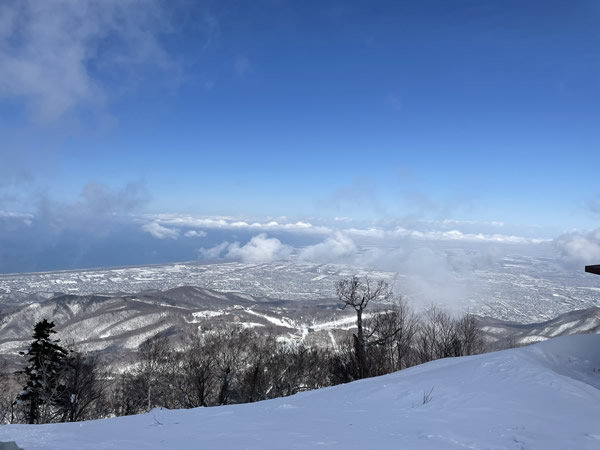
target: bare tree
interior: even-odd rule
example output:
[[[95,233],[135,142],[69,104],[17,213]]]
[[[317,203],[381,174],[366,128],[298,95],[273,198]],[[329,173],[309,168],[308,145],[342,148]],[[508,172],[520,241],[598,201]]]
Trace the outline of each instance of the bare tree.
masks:
[[[360,278],[354,275],[352,278],[339,280],[336,285],[336,293],[341,304],[341,310],[349,306],[355,310],[357,317],[357,333],[354,337],[354,346],[359,368],[359,378],[365,378],[369,376],[369,370],[366,351],[367,342],[363,325],[363,313],[371,301],[382,301],[388,299],[392,294],[391,290],[387,282],[383,280],[372,281],[368,277]]]
[[[475,317],[467,314],[459,319],[454,319],[446,312],[433,305],[424,315],[419,329],[417,342],[420,363],[422,363],[441,358],[471,355],[482,352],[484,348],[484,341],[479,327]]]
[[[66,395],[65,400],[62,405],[62,416],[61,421],[67,421],[71,422],[89,419],[99,418],[103,416],[104,409],[103,405],[108,384],[105,374],[101,374],[98,356],[87,355],[72,351],[65,361],[64,383]]]
[[[208,406],[214,403],[213,397],[217,380],[215,359],[214,352],[209,343],[199,331],[188,337],[184,345],[184,349],[180,355],[179,363],[177,366],[179,373],[173,377],[176,381],[177,388],[182,396],[182,405],[187,408],[203,406]]]
[[[417,343],[419,358],[419,363],[423,363],[448,356],[452,356],[449,353],[450,346],[449,337],[451,337],[452,321],[449,315],[443,311],[438,306],[434,305],[424,312],[419,328]]]
[[[0,424],[12,423],[14,419],[14,415],[15,399],[20,389],[20,387],[14,375],[9,371],[7,360],[3,359],[0,362]]]
[[[485,342],[483,338],[482,332],[475,316],[471,314],[465,314],[457,323],[457,331],[461,344],[461,355],[466,356],[481,353],[485,350]]]
[[[400,299],[393,307],[383,312],[375,314],[365,322],[369,331],[370,340],[369,345],[371,349],[376,348],[378,352],[372,352],[371,359],[371,366],[376,368],[374,374],[380,375],[400,370],[412,365],[411,356],[413,352],[413,343],[417,328],[418,319],[404,300]]]
[[[276,374],[280,366],[278,363],[279,350],[275,339],[271,335],[263,336],[253,333],[254,335],[248,347],[247,354],[247,366],[240,378],[241,383],[240,390],[240,401],[245,402],[253,402],[266,399],[271,391],[272,381]]]
[[[139,358],[139,364],[137,374],[141,380],[145,389],[146,399],[146,409],[149,411],[152,407],[156,406],[156,398],[159,396],[153,391],[159,389],[164,379],[165,370],[168,366],[170,349],[168,338],[162,334],[158,334],[148,339],[141,344],[138,350]]]
[[[309,347],[302,344],[280,344],[277,348],[276,354],[277,370],[275,371],[269,398],[289,396],[303,391],[315,389],[330,385],[330,363],[327,351],[319,349],[315,347]]]
[[[329,368],[333,385],[345,383],[360,379],[360,371],[356,356],[354,342],[348,339],[338,344],[338,347],[335,352],[331,353],[329,357]]]
[[[216,375],[219,382],[217,404],[221,405],[225,405],[231,402],[234,391],[234,386],[238,381],[241,371],[247,367],[248,346],[254,333],[250,330],[242,328],[238,326],[228,326],[221,328],[215,329],[207,339],[211,346],[217,371]]]

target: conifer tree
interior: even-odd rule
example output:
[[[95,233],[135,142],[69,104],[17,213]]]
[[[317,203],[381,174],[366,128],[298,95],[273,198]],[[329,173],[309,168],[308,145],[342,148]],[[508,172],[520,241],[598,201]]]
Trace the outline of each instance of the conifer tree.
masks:
[[[65,399],[65,390],[61,380],[65,358],[69,352],[59,345],[60,340],[50,338],[54,332],[54,323],[44,319],[35,325],[33,339],[27,350],[19,353],[27,358],[27,365],[20,373],[25,375],[26,383],[23,389],[17,396],[17,403],[23,407],[27,423],[31,424],[40,423],[46,423],[52,421],[55,410]]]

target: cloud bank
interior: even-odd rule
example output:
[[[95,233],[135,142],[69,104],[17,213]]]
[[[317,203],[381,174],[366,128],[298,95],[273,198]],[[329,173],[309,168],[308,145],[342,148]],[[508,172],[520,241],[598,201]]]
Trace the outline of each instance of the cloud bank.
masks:
[[[236,242],[228,246],[226,255],[228,258],[239,259],[243,262],[248,263],[265,263],[288,258],[292,252],[292,247],[281,243],[277,238],[270,238],[264,233],[253,237],[248,243],[243,246]]]
[[[570,267],[594,264],[600,264],[600,228],[586,232],[573,232],[561,235],[553,241],[554,248],[563,264]]]
[[[71,204],[57,203],[45,198],[37,213],[20,213],[3,210],[0,214],[0,272],[38,271],[111,266],[154,264],[195,260],[206,261],[237,261],[254,265],[288,259],[303,264],[343,264],[354,270],[375,273],[398,273],[394,288],[398,293],[410,295],[415,306],[420,307],[433,300],[451,307],[461,307],[461,301],[478,295],[481,282],[477,275],[478,271],[498,268],[507,253],[539,246],[540,240],[508,235],[464,232],[475,226],[472,222],[463,225],[460,221],[421,222],[419,228],[397,222],[361,224],[354,220],[339,220],[323,221],[282,217],[259,218],[140,213],[149,198],[142,182],[117,188],[90,182],[82,190],[79,199]],[[571,252],[579,241],[570,239],[573,244],[563,246]],[[595,239],[598,244],[597,236],[585,235],[586,242]],[[584,242],[578,248],[588,248]],[[496,223],[494,228],[504,228]]]
[[[243,246],[238,242],[231,243],[227,242],[223,242],[213,247],[207,249],[203,248],[199,249],[199,253],[203,258],[210,259],[216,259],[223,258],[237,260],[246,263],[267,263],[279,260],[287,259],[293,252],[293,247],[283,244],[278,238],[268,238],[265,232],[254,236]]]
[[[177,230],[167,228],[160,225],[156,223],[150,223],[142,225],[142,230],[150,234],[156,238],[160,239],[164,239],[168,238],[175,239],[179,236],[179,231]]]
[[[326,262],[338,262],[346,258],[354,256],[357,250],[356,246],[352,239],[347,235],[341,232],[336,232],[334,236],[326,238],[323,242],[300,249],[298,253],[298,260],[302,261],[317,262],[321,263]]]

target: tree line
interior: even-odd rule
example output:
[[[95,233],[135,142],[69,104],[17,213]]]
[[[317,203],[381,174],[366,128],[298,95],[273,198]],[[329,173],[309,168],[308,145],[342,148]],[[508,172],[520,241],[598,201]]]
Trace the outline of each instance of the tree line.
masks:
[[[439,308],[433,307],[421,314],[414,313],[406,302],[399,298],[384,309],[365,314],[369,304],[390,299],[392,292],[386,281],[353,277],[339,281],[335,286],[341,308],[352,308],[356,313],[356,332],[334,347],[312,346],[280,340],[273,336],[236,324],[210,328],[176,339],[165,334],[157,334],[139,345],[134,363],[122,374],[110,373],[103,366],[99,355],[82,353],[62,347],[59,340],[53,338],[54,324],[45,319],[35,325],[32,342],[23,354],[25,366],[15,374],[5,374],[0,380],[0,421],[6,423],[38,423],[69,422],[142,413],[157,407],[176,409],[244,403],[288,396],[300,392],[390,373],[440,358],[476,354],[484,351],[484,342],[474,317],[468,314],[455,318]]]

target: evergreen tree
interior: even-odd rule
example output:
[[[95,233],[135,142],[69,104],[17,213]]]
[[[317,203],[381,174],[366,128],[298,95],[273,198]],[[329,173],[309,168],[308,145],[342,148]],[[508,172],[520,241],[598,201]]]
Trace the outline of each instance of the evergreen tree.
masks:
[[[64,361],[69,352],[59,345],[60,340],[51,338],[51,334],[55,334],[54,323],[44,319],[35,325],[33,339],[27,350],[19,353],[27,358],[28,365],[19,373],[24,374],[27,383],[17,397],[17,403],[23,407],[27,423],[31,424],[40,423],[46,423],[52,421],[56,407],[61,405],[65,400],[66,391],[61,381],[61,377],[64,367]]]

